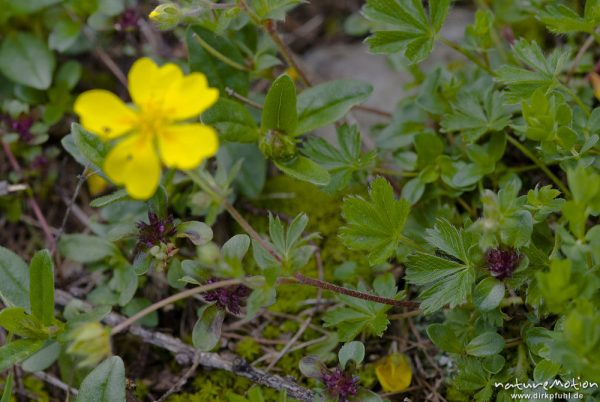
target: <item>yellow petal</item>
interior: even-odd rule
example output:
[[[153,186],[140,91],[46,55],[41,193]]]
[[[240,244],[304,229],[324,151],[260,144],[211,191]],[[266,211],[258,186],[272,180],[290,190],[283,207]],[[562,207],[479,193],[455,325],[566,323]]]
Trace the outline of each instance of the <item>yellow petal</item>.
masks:
[[[137,114],[115,95],[109,91],[103,90],[90,90],[79,95],[74,104],[74,110],[79,116],[83,127],[87,130],[106,139],[114,138],[124,134],[131,130],[136,121]]]
[[[197,116],[215,103],[218,98],[219,94],[217,89],[209,87],[205,75],[200,73],[192,73],[178,82],[174,82],[166,94],[163,105],[169,112],[169,119],[176,121],[188,119]]]
[[[132,198],[139,199],[148,199],[154,194],[159,183],[161,170],[160,163],[153,144],[151,137],[134,134],[118,144],[110,151],[105,160],[104,169],[107,175],[115,184],[124,185],[127,191]]]
[[[91,196],[95,196],[98,195],[104,191],[108,187],[109,183],[103,178],[96,174],[94,174],[87,179],[88,188]]]
[[[376,363],[375,373],[382,387],[385,392],[399,392],[408,388],[412,378],[412,371],[408,357],[405,354],[395,353],[385,357]]]
[[[218,146],[218,138],[215,130],[208,126],[196,123],[190,124],[174,125],[166,127],[158,136],[158,140],[161,158],[166,166],[181,169],[191,169],[197,166],[205,159],[212,156],[217,152]]]
[[[176,65],[172,63],[168,63],[160,67],[150,58],[144,57],[136,61],[131,68],[128,74],[129,90],[132,100],[142,109],[146,106],[151,105],[156,106],[163,103],[167,91],[174,85],[180,85],[183,78],[183,74],[180,68]]]
[[[594,72],[593,72],[589,74],[589,78],[591,82],[593,89],[594,96],[599,100],[600,100],[600,75]]]

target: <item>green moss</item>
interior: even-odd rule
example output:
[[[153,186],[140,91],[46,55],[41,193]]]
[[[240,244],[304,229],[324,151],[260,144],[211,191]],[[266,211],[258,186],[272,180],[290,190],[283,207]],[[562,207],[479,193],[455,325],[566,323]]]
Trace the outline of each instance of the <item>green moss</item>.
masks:
[[[235,345],[235,349],[236,353],[248,361],[252,361],[261,355],[261,350],[259,344],[250,337],[246,337],[241,340]]]
[[[213,371],[206,371],[195,377],[191,384],[196,392],[188,393],[180,393],[169,398],[167,402],[229,402],[228,395],[231,393],[241,395],[245,395],[248,389],[254,385],[246,379],[229,372],[221,370],[215,370]],[[277,392],[271,388],[262,387],[262,391],[266,401],[272,401],[277,400]]]

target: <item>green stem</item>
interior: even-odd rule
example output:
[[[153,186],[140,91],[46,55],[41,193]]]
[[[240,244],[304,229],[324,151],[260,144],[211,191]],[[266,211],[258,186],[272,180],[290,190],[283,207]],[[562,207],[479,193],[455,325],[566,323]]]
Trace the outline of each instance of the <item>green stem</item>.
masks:
[[[200,45],[209,53],[224,63],[230,66],[239,70],[248,72],[252,70],[245,66],[234,61],[220,52],[214,48],[204,40],[197,34],[193,34],[193,36]]]
[[[469,51],[458,44],[443,37],[439,37],[438,40],[449,47],[461,54],[474,63],[489,74],[489,75],[494,76],[495,74],[489,66],[488,66]]]
[[[571,194],[569,190],[559,178],[551,172],[545,164],[540,160],[526,147],[522,144],[516,139],[510,135],[507,136],[508,141],[525,155],[545,173],[567,197],[571,197]]]
[[[567,86],[563,84],[560,84],[560,88],[566,92],[567,94],[571,96],[573,100],[577,103],[587,116],[589,117],[591,113],[589,108],[577,94],[571,89]]]

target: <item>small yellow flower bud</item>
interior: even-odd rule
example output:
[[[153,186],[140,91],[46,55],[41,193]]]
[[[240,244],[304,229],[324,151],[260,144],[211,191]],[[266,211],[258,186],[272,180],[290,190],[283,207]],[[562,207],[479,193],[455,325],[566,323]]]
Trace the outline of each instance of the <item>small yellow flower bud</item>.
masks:
[[[180,22],[183,15],[182,11],[177,4],[171,3],[166,3],[158,6],[149,14],[149,18],[154,22],[159,29],[163,30],[167,30],[175,28]]]
[[[399,392],[409,388],[412,377],[412,371],[410,363],[406,354],[394,353],[386,356],[376,363],[375,368],[376,375],[382,387],[385,392]]]
[[[96,365],[106,357],[110,356],[111,352],[110,341],[110,331],[99,323],[91,322],[79,325],[69,332],[68,338],[72,341],[67,350],[68,353],[80,356],[85,358],[78,365],[82,367],[88,367]]]

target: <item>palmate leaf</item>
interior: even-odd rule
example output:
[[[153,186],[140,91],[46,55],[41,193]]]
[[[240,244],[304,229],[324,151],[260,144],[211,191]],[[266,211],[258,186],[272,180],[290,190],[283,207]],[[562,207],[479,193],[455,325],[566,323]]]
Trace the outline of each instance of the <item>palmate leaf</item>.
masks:
[[[425,313],[431,313],[447,305],[453,307],[466,302],[471,293],[476,276],[475,267],[470,263],[468,251],[475,241],[471,235],[455,228],[447,220],[439,220],[434,228],[427,230],[427,241],[433,246],[444,253],[454,258],[453,260],[425,253],[419,252],[409,257],[407,265],[407,273],[406,277],[409,283],[426,287],[420,294],[421,306]]]
[[[485,95],[480,93],[470,94],[460,97],[454,106],[454,110],[450,113],[446,114],[441,122],[442,127],[448,132],[453,132],[458,131],[462,132],[467,142],[472,143],[476,141],[487,132],[500,131],[508,125],[511,119],[511,113],[503,104],[502,100],[503,96],[501,92],[489,90]]]
[[[516,103],[526,98],[530,98],[533,93],[538,89],[547,92],[555,88],[560,85],[558,78],[568,64],[570,57],[570,50],[555,50],[547,58],[543,53],[541,48],[535,41],[519,40],[514,45],[512,51],[517,60],[526,66],[526,68],[509,65],[502,65],[496,72],[498,81],[507,86],[508,90],[505,99],[511,103]]]
[[[309,139],[304,145],[303,152],[314,161],[327,169],[331,175],[331,179],[325,189],[331,191],[339,191],[346,187],[351,180],[354,174],[363,170],[372,165],[375,157],[375,153],[371,152],[364,154],[361,151],[361,143],[360,134],[356,126],[344,125],[337,130],[338,148],[332,145],[322,138],[316,137]]]
[[[555,5],[549,4],[539,18],[547,27],[552,32],[561,34],[568,33],[582,32],[593,33],[596,28],[600,23],[600,1],[596,0],[588,0],[585,4],[584,15],[580,16],[576,11],[562,4]]]
[[[410,203],[404,199],[396,200],[391,186],[384,178],[378,178],[373,181],[369,194],[371,199],[367,200],[358,196],[352,196],[344,200],[342,207],[342,214],[347,223],[341,230],[341,237],[345,245],[351,249],[369,251],[368,259],[371,265],[382,263],[392,256],[402,240],[402,234],[410,209]]]
[[[344,295],[338,295],[337,298],[346,305],[327,311],[323,318],[325,327],[331,327],[335,326],[338,330],[338,334],[341,341],[347,342],[352,340],[362,332],[379,336],[381,336],[389,324],[386,313],[392,306],[364,300]],[[379,296],[388,298],[399,299],[403,293],[398,293],[393,275],[388,273],[377,277],[373,283],[373,292],[371,292],[363,282],[359,282],[357,290],[366,293],[373,293]]]
[[[376,53],[388,53],[403,52],[410,63],[417,63],[423,61],[429,54],[433,48],[435,38],[447,16],[450,0],[442,0],[429,2],[429,16],[427,16],[421,0],[368,0],[363,10],[365,17],[376,23],[384,24],[388,27],[384,30],[376,30],[372,36],[367,39],[370,50]]]

